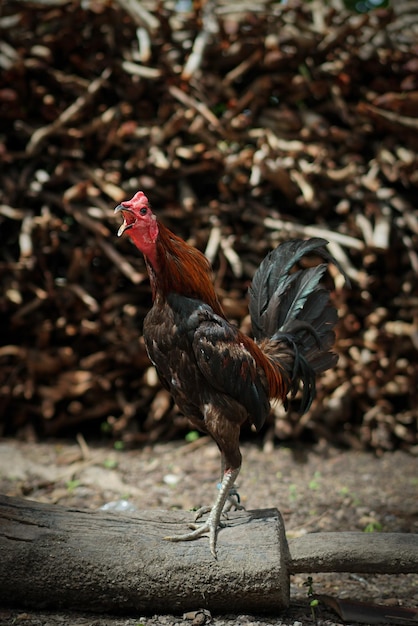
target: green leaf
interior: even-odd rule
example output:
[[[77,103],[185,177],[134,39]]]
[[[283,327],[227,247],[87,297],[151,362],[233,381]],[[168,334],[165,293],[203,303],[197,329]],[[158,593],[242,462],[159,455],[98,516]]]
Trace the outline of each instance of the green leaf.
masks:
[[[68,481],[67,480],[66,486],[67,490],[71,493],[80,485],[80,480],[76,479]]]
[[[110,458],[106,459],[105,459],[103,464],[106,469],[114,469],[118,466],[118,462],[114,459]]]
[[[363,532],[370,533],[377,532],[381,532],[383,528],[381,523],[380,523],[376,521],[372,521],[367,524]]]
[[[198,431],[190,431],[186,434],[185,438],[186,442],[190,443],[195,441],[200,438],[200,435]]]

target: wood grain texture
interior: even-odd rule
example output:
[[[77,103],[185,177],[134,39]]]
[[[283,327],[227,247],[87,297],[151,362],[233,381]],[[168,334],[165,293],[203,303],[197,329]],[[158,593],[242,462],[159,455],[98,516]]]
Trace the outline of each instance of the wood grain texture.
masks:
[[[337,572],[397,574],[406,573],[418,573],[418,535],[410,533],[388,533],[378,532],[370,533],[354,532],[330,532],[312,533],[289,540],[289,547],[291,558],[289,569],[291,573]]]
[[[288,555],[283,523],[277,509],[234,513],[226,526],[219,532],[217,561],[211,556],[207,537],[191,542],[172,543],[164,540],[164,536],[183,533],[193,518],[193,513],[151,510],[128,515],[75,509],[0,496],[0,603],[35,608],[47,608],[122,613],[172,613],[206,607],[213,612],[272,612],[286,608],[289,603],[289,578],[287,572]]]
[[[309,534],[286,541],[283,521],[277,509],[270,509],[233,513],[224,528],[219,532],[217,561],[211,556],[207,537],[191,542],[168,543],[162,537],[183,533],[194,516],[187,512],[151,510],[128,515],[63,507],[0,495],[0,604],[34,608],[64,609],[100,612],[153,614],[174,613],[206,607],[214,613],[274,613],[289,606],[289,574],[318,572],[405,573],[418,573],[418,534],[403,533],[326,532]]]

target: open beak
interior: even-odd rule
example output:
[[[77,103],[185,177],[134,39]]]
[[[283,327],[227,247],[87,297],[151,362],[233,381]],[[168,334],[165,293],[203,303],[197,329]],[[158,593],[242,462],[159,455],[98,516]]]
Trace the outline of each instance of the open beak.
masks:
[[[123,213],[123,218],[124,218],[123,222],[119,228],[117,234],[118,238],[119,237],[127,230],[133,226],[135,220],[131,221],[127,221],[127,217]],[[120,204],[114,209],[114,213],[125,212],[125,213],[133,215],[133,214],[132,210],[124,206],[122,205],[124,204]]]

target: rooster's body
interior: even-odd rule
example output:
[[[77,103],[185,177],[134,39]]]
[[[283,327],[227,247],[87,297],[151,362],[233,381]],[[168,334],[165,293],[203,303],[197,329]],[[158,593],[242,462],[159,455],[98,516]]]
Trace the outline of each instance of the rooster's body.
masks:
[[[214,507],[198,511],[197,517],[210,510],[208,520],[185,535],[169,538],[173,540],[192,540],[209,531],[212,554],[216,555],[216,538],[222,512],[229,509],[233,501],[230,497],[241,466],[239,439],[241,426],[248,420],[258,430],[263,424],[269,412],[271,399],[279,399],[285,404],[289,393],[294,394],[302,382],[301,412],[306,412],[314,398],[316,374],[334,366],[338,357],[330,351],[334,342],[334,326],[337,320],[336,309],[329,304],[329,292],[318,284],[327,267],[326,263],[291,273],[292,268],[306,253],[313,252],[328,261],[333,261],[324,246],[328,243],[324,239],[295,240],[284,243],[266,257],[255,274],[250,291],[250,310],[255,342],[226,320],[214,290],[209,263],[204,255],[172,233],[155,218],[144,194],[139,191],[131,200],[118,206],[116,210],[123,212],[124,218],[119,234],[126,230],[134,243],[144,253],[153,293],[153,306],[144,321],[144,337],[148,353],[164,385],[171,393],[180,410],[185,414],[196,428],[211,435],[220,449],[222,462],[222,481]]]

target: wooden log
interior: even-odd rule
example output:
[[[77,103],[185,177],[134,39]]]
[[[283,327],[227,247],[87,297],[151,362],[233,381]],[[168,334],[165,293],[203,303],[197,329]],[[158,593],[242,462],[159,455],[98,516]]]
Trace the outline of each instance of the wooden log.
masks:
[[[286,608],[289,603],[288,555],[283,523],[277,509],[234,513],[225,528],[220,531],[218,541],[218,560],[214,559],[210,552],[207,538],[191,542],[171,543],[162,538],[167,535],[182,534],[193,519],[193,513],[152,510],[128,515],[83,510],[0,496],[0,604],[34,608],[46,608],[126,613],[173,613],[205,607],[213,612],[272,612]]]
[[[405,533],[378,533],[344,532],[312,533],[293,539],[287,544],[283,521],[277,509],[233,513],[218,537],[218,557],[216,561],[210,553],[208,539],[175,543],[164,541],[163,536],[182,534],[193,519],[193,513],[153,510],[124,515],[99,511],[89,511],[0,496],[0,604],[32,608],[47,608],[120,613],[173,613],[205,608],[213,612],[270,613],[285,609],[289,604],[289,574],[306,572],[418,573],[418,535]]]
[[[418,535],[410,533],[388,533],[380,532],[370,533],[351,531],[353,532],[329,532],[311,533],[289,540],[290,561],[289,566],[290,573],[338,572],[396,574],[405,573],[418,573]]]

